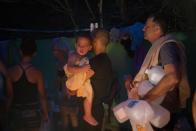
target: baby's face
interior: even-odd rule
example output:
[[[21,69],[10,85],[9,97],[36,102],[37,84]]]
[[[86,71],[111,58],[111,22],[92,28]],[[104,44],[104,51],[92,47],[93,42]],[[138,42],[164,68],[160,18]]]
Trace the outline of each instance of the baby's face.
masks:
[[[79,55],[83,56],[87,54],[88,52],[89,51],[90,51],[92,47],[89,39],[83,37],[79,37],[81,38],[78,38],[76,45],[76,50]]]

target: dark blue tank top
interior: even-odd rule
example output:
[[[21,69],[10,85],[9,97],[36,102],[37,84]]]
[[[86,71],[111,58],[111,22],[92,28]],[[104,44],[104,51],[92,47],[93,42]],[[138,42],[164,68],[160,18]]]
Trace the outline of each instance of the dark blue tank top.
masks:
[[[22,74],[19,80],[13,83],[13,91],[14,97],[13,102],[14,106],[16,104],[27,104],[38,103],[38,91],[36,86],[37,86],[36,84],[29,82],[25,73],[25,71],[31,67],[31,65],[24,69],[20,64],[20,68],[22,69]]]

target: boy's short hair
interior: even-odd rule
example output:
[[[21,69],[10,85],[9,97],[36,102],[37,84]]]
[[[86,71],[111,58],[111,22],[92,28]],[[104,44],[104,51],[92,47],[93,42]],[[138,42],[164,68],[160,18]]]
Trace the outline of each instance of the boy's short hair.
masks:
[[[94,30],[94,31],[92,35],[93,36],[93,40],[100,39],[98,40],[102,40],[100,41],[105,45],[103,46],[107,46],[109,44],[110,36],[109,32],[107,30],[101,29],[98,29]]]
[[[22,52],[23,55],[28,56],[32,56],[36,51],[37,53],[37,47],[34,39],[30,38],[23,38],[21,43],[20,48]]]
[[[76,41],[75,42],[77,43],[79,38],[85,38],[89,40],[90,44],[92,44],[92,39],[90,35],[88,34],[81,34],[83,33],[79,34],[76,36]]]

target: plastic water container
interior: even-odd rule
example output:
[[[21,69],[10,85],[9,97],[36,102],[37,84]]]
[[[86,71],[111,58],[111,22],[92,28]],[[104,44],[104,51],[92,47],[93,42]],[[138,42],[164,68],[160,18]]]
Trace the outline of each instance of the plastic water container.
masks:
[[[113,111],[116,118],[120,123],[122,123],[129,119],[130,120],[135,123],[137,123],[143,125],[144,125],[150,121],[154,116],[154,112],[150,105],[145,101],[141,100],[137,100],[129,99],[121,103],[113,108]]]
[[[138,128],[138,126],[141,126],[137,124],[131,121],[130,121],[132,129],[132,131],[154,131],[151,125],[149,124],[151,123],[148,123],[141,127],[144,127],[142,128]]]
[[[161,106],[157,104],[152,104],[151,106],[154,112],[155,113],[153,118],[150,120],[151,124],[158,128],[161,128],[165,126],[170,120],[170,112]]]
[[[149,81],[154,85],[155,85],[162,79],[165,74],[165,73],[162,67],[160,66],[155,66],[150,69],[146,69],[145,74],[149,75],[148,76]]]
[[[147,80],[143,80],[145,81],[140,82],[138,86],[138,95],[142,97],[146,95],[154,86]]]
[[[90,23],[90,32],[91,32],[95,29],[94,24],[95,23]]]
[[[128,120],[129,119],[125,110],[125,106],[126,106],[128,101],[125,101],[119,104],[113,108],[114,115],[119,122],[122,123]]]
[[[154,112],[150,105],[145,101],[141,100],[130,100],[129,98],[127,106],[125,106],[125,111],[127,115],[131,122],[132,121],[134,123],[145,126],[154,116]]]
[[[143,80],[145,81],[140,82],[138,86],[138,94],[139,96],[143,97],[155,86],[151,84],[148,80]],[[166,95],[162,96],[153,101],[153,103],[161,104],[165,97],[165,96]]]
[[[97,22],[95,23],[94,24],[95,29],[99,28],[98,27],[98,23]]]

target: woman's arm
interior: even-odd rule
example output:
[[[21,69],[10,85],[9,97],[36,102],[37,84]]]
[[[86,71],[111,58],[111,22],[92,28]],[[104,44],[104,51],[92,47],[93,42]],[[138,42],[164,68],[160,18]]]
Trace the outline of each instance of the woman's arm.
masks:
[[[41,72],[37,72],[37,78],[38,92],[39,93],[40,101],[43,113],[43,119],[47,121],[48,119],[48,103],[45,89],[44,84],[44,80]]]
[[[7,98],[6,103],[6,108],[8,112],[9,110],[10,109],[13,98],[13,88],[11,78],[8,76],[7,75],[6,82],[6,94]]]
[[[179,82],[180,80],[179,73],[175,65],[171,64],[168,64],[164,66],[165,75],[157,85],[147,93],[144,97],[144,99],[148,101],[152,101],[156,99],[161,96],[162,96],[167,93],[174,88],[176,88],[176,86]]]
[[[3,73],[4,77],[5,75],[6,77],[7,73],[6,69],[4,65],[0,60],[0,72]]]
[[[196,93],[195,91],[194,96],[192,103],[192,113],[195,127],[196,129]]]
[[[7,71],[4,65],[2,65],[4,64],[0,62],[0,72],[2,72],[5,77],[6,89],[6,110],[9,111],[13,98],[13,89],[12,85],[11,72],[13,71],[9,70]]]

